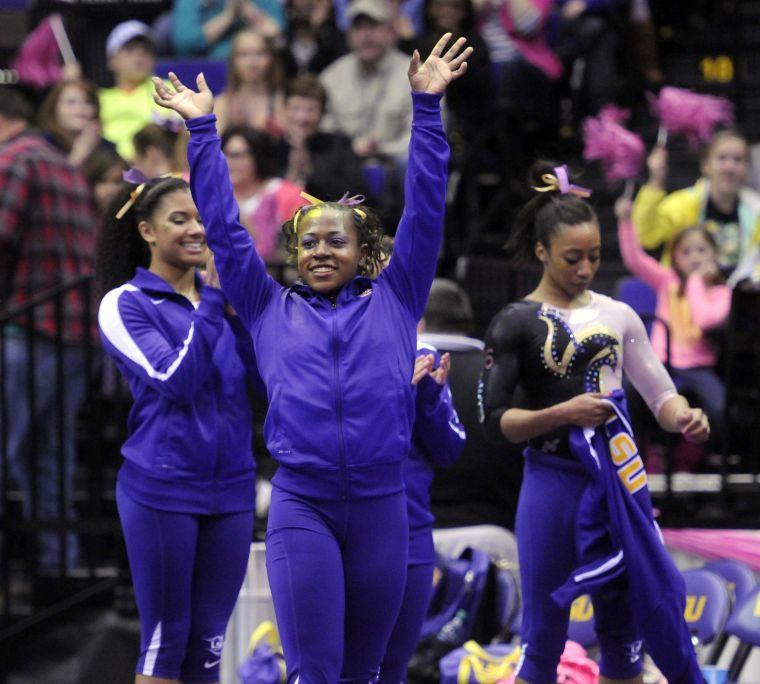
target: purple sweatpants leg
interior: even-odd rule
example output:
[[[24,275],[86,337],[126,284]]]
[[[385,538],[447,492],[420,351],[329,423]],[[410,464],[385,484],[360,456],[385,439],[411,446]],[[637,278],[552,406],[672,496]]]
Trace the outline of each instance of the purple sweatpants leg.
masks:
[[[314,501],[274,488],[272,495],[267,536],[267,569],[290,682],[301,684],[370,684],[377,681],[381,661],[401,604],[405,584],[408,538],[405,493],[369,499],[341,501]]]
[[[522,639],[524,656],[518,670],[518,676],[533,684],[547,684],[556,681],[556,669],[566,640],[570,610],[561,608],[551,599],[551,593],[566,581],[574,569],[576,562],[575,538],[578,503],[589,479],[579,462],[546,456],[541,458],[526,458],[516,520],[523,603]],[[602,675],[614,679],[634,678],[641,671],[640,646],[627,596],[627,583],[621,578],[592,599],[598,636],[602,653]]]
[[[425,564],[408,566],[405,591],[402,606],[395,625],[382,663],[379,682],[383,684],[401,684],[406,681],[408,665],[417,645],[432,593],[432,585],[435,561]]]
[[[222,647],[226,628],[244,578],[253,531],[253,511],[212,516],[170,512],[147,507],[135,501],[117,484],[116,494],[118,510],[124,534],[141,625],[141,653],[137,666],[137,674],[197,683],[218,681]]]

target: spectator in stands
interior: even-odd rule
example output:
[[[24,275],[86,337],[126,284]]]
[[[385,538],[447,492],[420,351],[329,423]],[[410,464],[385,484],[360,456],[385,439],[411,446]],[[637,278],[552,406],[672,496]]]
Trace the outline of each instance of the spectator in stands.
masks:
[[[280,251],[281,226],[288,219],[306,202],[300,195],[302,187],[277,176],[277,162],[274,142],[268,134],[245,126],[234,126],[227,129],[222,137],[222,148],[228,164],[231,181],[240,212],[241,223],[245,226],[256,242],[257,251],[265,261],[282,261]]]
[[[456,151],[457,135],[470,146],[475,140],[483,138],[483,129],[488,128],[488,124],[492,117],[492,100],[489,96],[492,84],[491,66],[486,45],[475,28],[475,14],[472,0],[426,0],[424,7],[424,33],[418,38],[416,47],[425,55],[443,33],[449,32],[456,36],[463,35],[474,50],[472,57],[468,62],[468,77],[455,82],[447,92],[446,98],[447,120],[447,131]]]
[[[468,77],[455,82],[447,92],[445,125],[452,149],[450,165],[451,177],[457,181],[450,186],[451,198],[447,210],[442,260],[445,267],[450,265],[467,250],[475,212],[479,209],[470,205],[475,193],[473,189],[478,177],[493,170],[495,160],[498,172],[502,171],[500,161],[493,151],[497,145],[492,90],[492,68],[485,43],[476,30],[474,8],[471,0],[426,0],[424,5],[425,31],[415,42],[421,54],[426,54],[444,32],[466,36],[469,45],[475,49],[468,63]]]
[[[271,40],[252,30],[245,30],[237,34],[233,42],[229,58],[227,89],[215,99],[215,111],[220,132],[232,125],[245,125],[277,135],[281,133],[281,122],[284,104],[284,74],[282,64]]]
[[[0,278],[0,311],[23,304],[36,295],[92,271],[96,224],[90,193],[82,174],[68,162],[64,155],[29,128],[33,110],[18,92],[5,85],[0,93]],[[63,450],[64,468],[65,517],[74,517],[72,481],[76,454],[76,416],[86,392],[85,341],[89,332],[83,324],[85,302],[81,288],[65,294],[62,303],[62,318],[59,329],[53,301],[36,309],[31,331],[25,328],[31,323],[24,317],[5,331],[4,402],[8,420],[3,437],[7,441],[8,471],[24,493],[24,516],[33,516],[32,487],[28,459],[34,459],[37,475],[36,515],[47,522],[59,516],[58,448]],[[50,532],[40,534],[39,567],[50,570],[58,567],[61,536]],[[30,358],[27,347],[27,334],[34,334],[34,415],[30,401],[29,389]],[[56,400],[59,391],[63,393],[63,443],[59,445]],[[62,388],[56,383],[58,348],[54,337],[59,331],[62,335]],[[68,539],[65,566],[74,566],[78,553],[76,538]],[[36,453],[27,453],[30,433],[35,435]]]
[[[628,30],[630,47],[638,68],[646,84],[656,87],[662,84],[664,80],[664,75],[660,65],[657,43],[657,29],[652,19],[649,0],[632,0],[629,4],[629,21]]]
[[[512,186],[522,189],[524,174],[537,150],[546,148],[547,142],[555,138],[559,122],[559,108],[557,82],[562,73],[562,63],[551,49],[548,42],[547,25],[553,5],[552,0],[474,0],[479,17],[479,31],[488,47],[490,59],[498,75],[498,105],[500,114],[496,129],[502,133],[501,148]]]
[[[273,38],[280,35],[285,29],[285,20],[283,3],[278,0],[174,0],[172,12],[172,39],[176,53],[181,56],[201,56],[211,59],[227,59],[230,53],[233,38],[239,30],[249,29],[266,38]]]
[[[61,81],[52,88],[41,105],[38,115],[38,124],[48,141],[64,153],[73,166],[81,167],[100,146],[114,147],[102,137],[97,89],[91,82],[81,79]]]
[[[98,217],[102,219],[110,203],[123,186],[123,173],[129,168],[125,161],[119,156],[115,149],[102,147],[95,150],[83,165],[81,169],[92,194]]]
[[[288,86],[284,117],[284,136],[278,143],[278,174],[305,188],[309,194],[325,200],[337,200],[347,191],[351,194],[367,194],[361,163],[354,153],[349,138],[339,133],[327,133],[318,130],[326,102],[326,91],[316,77],[310,74],[304,74],[293,80]]]
[[[662,326],[654,326],[652,332],[652,344],[662,362],[670,361],[670,372],[680,391],[696,398],[696,403],[706,414],[711,427],[711,443],[714,450],[719,450],[723,434],[722,428],[725,405],[725,387],[723,381],[716,372],[717,352],[709,336],[710,331],[723,326],[727,321],[731,305],[731,290],[726,284],[717,263],[717,245],[712,234],[705,227],[695,226],[683,230],[672,240],[672,267],[665,267],[643,250],[631,219],[631,202],[621,197],[614,208],[618,219],[618,236],[621,255],[625,265],[632,273],[646,282],[657,292],[656,315],[668,324],[670,349],[666,350],[667,338]]]
[[[673,239],[683,230],[692,226],[703,226],[713,235],[718,249],[718,262],[723,273],[729,276],[760,239],[760,194],[745,186],[749,165],[748,141],[736,130],[723,130],[716,134],[703,152],[701,166],[703,177],[694,185],[667,195],[665,190],[668,172],[667,150],[660,146],[655,147],[647,161],[649,175],[647,183],[640,189],[633,207],[633,222],[642,245],[646,250],[664,246],[662,260],[664,265],[670,265]],[[729,277],[729,285],[735,282]]]
[[[331,0],[291,0],[287,4],[288,30],[287,35],[287,50],[285,57],[288,75],[292,77],[305,71],[316,74],[320,72],[336,59],[344,55],[348,50],[344,34],[336,25],[334,15],[334,6]]]
[[[322,121],[322,129],[329,132],[341,132],[352,140],[354,152],[363,160],[374,158],[406,160],[412,113],[407,81],[408,58],[396,49],[396,35],[393,27],[391,7],[387,0],[355,0],[349,5],[348,14],[351,21],[348,36],[351,52],[331,64],[320,76],[328,96],[326,113]]]
[[[556,32],[557,36],[553,48],[571,72],[577,60],[583,60],[582,80],[580,87],[579,110],[576,115],[581,116],[594,113],[614,99],[617,56],[620,39],[616,24],[619,7],[617,0],[556,0],[558,12]]]
[[[477,386],[483,363],[483,341],[470,336],[473,328],[473,311],[467,294],[453,281],[437,278],[433,282],[421,325],[420,342],[432,345],[442,353],[448,352],[451,356],[451,369],[449,381],[456,409],[467,434],[467,440],[461,457],[450,467],[436,469],[432,487],[432,510],[436,520],[436,528],[471,528],[461,534],[457,531],[447,532],[436,531],[437,544],[442,542],[451,553],[456,554],[460,549],[450,547],[456,538],[475,534],[488,549],[495,552],[486,539],[507,536],[503,534],[491,534],[494,526],[513,531],[517,500],[522,474],[522,458],[519,449],[511,445],[486,442],[479,424],[477,400]],[[487,526],[475,531],[472,526]]]
[[[155,66],[155,49],[149,26],[136,20],[130,20],[117,25],[110,34],[106,43],[106,52],[109,69],[114,75],[115,87],[100,90],[100,114],[104,137],[115,144],[120,155],[129,162],[134,158],[133,136],[144,126],[154,120],[168,117],[153,101],[151,77]]]
[[[402,43],[408,44],[424,32],[424,0],[388,0],[390,4],[393,18],[393,25],[395,33]],[[336,13],[336,18],[339,28],[346,31],[350,26],[349,6],[353,0],[333,0]]]
[[[135,134],[133,141],[135,149],[135,158],[132,166],[148,178],[155,178],[173,172],[181,172],[185,166],[180,162],[180,154],[185,154],[185,146],[180,145],[180,134],[168,128],[153,124],[149,124]]]

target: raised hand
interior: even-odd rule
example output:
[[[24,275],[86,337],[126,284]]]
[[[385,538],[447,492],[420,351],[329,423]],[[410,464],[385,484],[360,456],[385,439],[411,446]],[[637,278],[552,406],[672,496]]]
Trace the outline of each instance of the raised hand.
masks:
[[[621,196],[615,201],[614,208],[614,212],[616,217],[619,221],[630,220],[632,215],[632,209],[633,205],[630,199],[625,196]]]
[[[211,92],[202,73],[197,74],[196,81],[198,92],[194,91],[181,83],[175,73],[169,71],[169,78],[173,87],[174,91],[168,87],[164,81],[157,77],[153,77],[154,88],[153,99],[159,106],[175,111],[186,120],[212,113],[214,100]]]
[[[647,158],[647,164],[649,175],[649,184],[658,187],[664,188],[667,180],[668,168],[668,156],[667,149],[661,145],[656,145]]]
[[[445,33],[422,64],[419,53],[416,49],[412,56],[408,73],[409,81],[413,91],[427,93],[443,93],[451,82],[464,74],[467,68],[466,60],[471,54],[473,50],[470,46],[463,50],[462,49],[466,41],[465,37],[460,38],[443,54],[445,48],[451,38],[452,33]]]

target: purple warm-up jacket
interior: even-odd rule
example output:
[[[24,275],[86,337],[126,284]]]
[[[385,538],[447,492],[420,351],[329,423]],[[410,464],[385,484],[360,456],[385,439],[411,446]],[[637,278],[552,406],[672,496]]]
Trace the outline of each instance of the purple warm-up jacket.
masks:
[[[434,475],[433,466],[444,467],[452,465],[461,454],[466,440],[465,430],[458,417],[448,383],[440,385],[427,375],[416,387],[416,413],[409,457],[404,465],[404,476],[407,492],[407,509],[411,533],[430,533],[435,519],[431,512],[430,491]],[[418,356],[431,354],[435,357],[434,368],[439,366],[440,356],[435,348],[425,343],[418,343]]]
[[[403,491],[402,463],[409,451],[415,409],[411,380],[416,348],[416,325],[423,312],[435,272],[443,225],[449,149],[441,122],[440,95],[413,93],[413,121],[405,188],[405,209],[397,230],[392,261],[376,280],[356,276],[331,298],[317,294],[302,284],[284,288],[270,277],[239,217],[213,114],[188,120],[192,194],[204,222],[209,246],[213,250],[222,288],[253,338],[259,370],[266,386],[269,404],[264,431],[269,452],[281,464],[273,482],[282,489],[317,499],[364,498]]]
[[[125,459],[118,480],[133,498],[150,507],[178,512],[210,514],[245,511],[254,508],[255,465],[252,452],[252,413],[247,393],[247,383],[258,379],[251,341],[237,318],[225,315],[225,298],[220,290],[204,286],[197,278],[201,299],[197,309],[158,275],[139,267],[133,280],[107,293],[100,304],[98,317],[103,348],[114,361],[129,385],[134,401],[128,420],[128,437],[120,450]]]

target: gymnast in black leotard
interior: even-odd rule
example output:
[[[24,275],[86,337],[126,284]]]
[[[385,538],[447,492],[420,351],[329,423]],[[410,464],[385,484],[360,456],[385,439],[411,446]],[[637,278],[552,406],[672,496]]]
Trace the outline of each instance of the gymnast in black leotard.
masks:
[[[507,306],[494,318],[486,336],[485,367],[479,388],[481,420],[489,437],[529,443],[516,520],[523,597],[522,654],[517,683],[543,684],[556,680],[556,667],[566,639],[569,612],[555,604],[549,595],[566,581],[576,562],[576,527],[578,504],[589,476],[570,450],[567,436],[572,425],[591,429],[604,423],[612,413],[604,395],[621,388],[623,369],[665,430],[680,432],[693,441],[704,441],[710,432],[705,416],[680,396],[652,348],[641,320],[629,306],[588,289],[599,266],[601,243],[599,225],[592,207],[577,195],[585,190],[569,183],[566,167],[535,167],[535,184],[543,190],[519,214],[508,248],[524,260],[539,258],[544,271],[538,287],[523,299]],[[603,596],[593,596],[597,632],[602,654],[601,683],[640,684],[641,643],[627,599],[627,585],[623,579]],[[524,409],[515,405],[515,392],[519,385],[524,395]]]
[[[624,358],[626,372],[639,389],[656,416],[666,401],[677,395],[673,382],[651,348],[643,324],[629,306],[587,289],[585,305],[563,308],[527,298],[508,305],[493,320],[488,333],[481,402],[488,435],[497,439],[503,435],[500,425],[503,414],[514,407],[513,396],[518,384],[523,390],[526,407],[532,411],[549,410],[586,393],[592,393],[592,397],[621,387]],[[544,424],[545,431],[528,440],[529,445],[542,451],[567,457],[567,435],[571,422],[557,424],[549,418]]]

